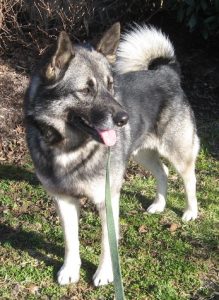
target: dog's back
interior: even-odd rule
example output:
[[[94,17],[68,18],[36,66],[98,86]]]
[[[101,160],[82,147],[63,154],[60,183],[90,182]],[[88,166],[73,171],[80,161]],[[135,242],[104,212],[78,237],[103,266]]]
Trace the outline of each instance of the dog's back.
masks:
[[[117,52],[117,59],[115,67],[115,71],[117,75],[117,92],[122,103],[129,113],[131,130],[133,138],[132,144],[132,150],[135,151],[144,144],[151,148],[157,148],[162,155],[166,155],[162,149],[167,147],[163,146],[178,127],[179,134],[182,134],[178,125],[181,124],[182,132],[187,126],[192,133],[193,139],[196,134],[196,128],[192,111],[181,87],[180,76],[180,68],[175,56],[174,49],[168,37],[158,30],[153,27],[149,27],[145,25],[141,27],[137,26],[123,36]],[[182,151],[185,151],[184,146]]]

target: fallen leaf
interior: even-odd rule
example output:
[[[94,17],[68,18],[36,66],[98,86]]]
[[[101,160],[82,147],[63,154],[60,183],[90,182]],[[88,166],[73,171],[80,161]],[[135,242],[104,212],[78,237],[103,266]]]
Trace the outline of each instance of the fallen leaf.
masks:
[[[29,284],[31,285],[28,285],[27,289],[28,289],[30,293],[34,295],[38,293],[39,289],[39,286],[38,286],[34,284]]]
[[[180,226],[179,224],[173,223],[170,225],[169,231],[171,232],[175,232]]]
[[[146,233],[148,231],[145,225],[141,225],[138,230],[139,233]]]

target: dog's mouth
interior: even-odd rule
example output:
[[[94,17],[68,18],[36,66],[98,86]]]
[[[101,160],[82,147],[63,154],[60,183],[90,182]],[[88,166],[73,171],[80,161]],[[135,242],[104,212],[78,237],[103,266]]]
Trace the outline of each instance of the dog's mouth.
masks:
[[[115,145],[117,138],[115,129],[100,129],[95,126],[92,125],[88,120],[83,117],[79,116],[74,116],[74,120],[73,124],[78,128],[86,133],[90,135],[96,140],[101,143],[105,144],[107,146],[111,146]]]

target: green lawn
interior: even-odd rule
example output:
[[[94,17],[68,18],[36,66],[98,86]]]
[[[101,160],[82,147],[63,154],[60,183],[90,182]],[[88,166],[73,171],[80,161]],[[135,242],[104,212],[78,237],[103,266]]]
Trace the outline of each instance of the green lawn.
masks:
[[[181,221],[182,212],[184,204],[184,194],[182,182],[174,170],[170,169],[167,210],[161,215],[150,215],[146,214],[146,208],[155,196],[154,179],[131,164],[127,179],[124,185],[121,200],[121,229],[120,252],[122,270],[126,299],[136,300],[157,299],[169,300],[174,299],[210,299],[214,294],[218,296],[218,270],[219,208],[218,204],[219,198],[219,162],[214,156],[214,147],[218,138],[218,123],[204,126],[201,149],[197,163],[197,193],[200,209],[199,219],[184,225]],[[94,207],[84,200],[80,222],[81,254],[82,259],[81,278],[79,283],[65,287],[60,287],[56,282],[56,273],[61,265],[64,251],[62,231],[52,201],[48,197],[34,176],[31,163],[21,166],[13,166],[5,165],[0,167],[0,201],[1,205],[0,234],[1,239],[0,252],[0,299],[88,299],[113,299],[113,286],[94,288],[92,284],[92,276],[97,266],[100,249],[100,222]]]

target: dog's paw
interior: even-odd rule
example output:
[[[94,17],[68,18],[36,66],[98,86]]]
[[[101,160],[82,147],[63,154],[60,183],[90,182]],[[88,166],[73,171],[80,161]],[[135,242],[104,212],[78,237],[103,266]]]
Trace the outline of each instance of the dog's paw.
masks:
[[[107,264],[108,265],[103,265],[99,267],[98,268],[93,277],[93,282],[95,286],[99,286],[108,284],[112,282],[113,282],[113,273],[111,265]]]
[[[154,203],[149,206],[147,210],[148,213],[152,214],[159,213],[163,212],[165,208],[165,204],[163,203],[162,203],[156,202],[158,203]]]
[[[182,217],[182,221],[187,222],[191,220],[195,220],[197,218],[198,214],[197,210],[194,210],[189,209],[185,210],[185,211]]]
[[[75,267],[74,265],[70,267],[66,266],[63,265],[59,271],[57,275],[57,279],[59,284],[62,285],[64,285],[72,283],[77,283],[79,281],[80,273],[80,266]]]

